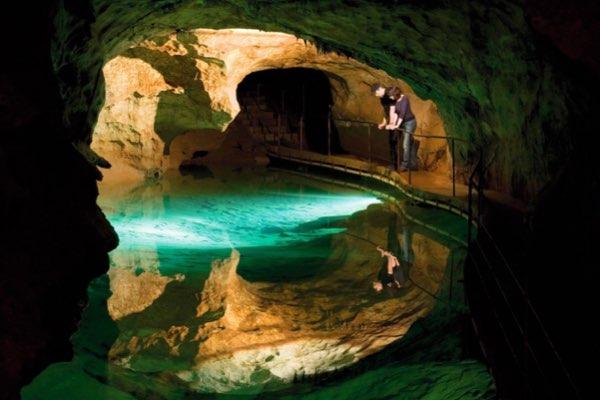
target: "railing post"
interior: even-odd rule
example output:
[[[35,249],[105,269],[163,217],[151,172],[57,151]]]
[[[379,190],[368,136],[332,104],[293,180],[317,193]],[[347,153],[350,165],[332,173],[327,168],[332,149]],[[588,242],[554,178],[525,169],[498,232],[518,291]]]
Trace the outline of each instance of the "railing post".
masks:
[[[300,150],[303,150],[304,130],[305,109],[305,84],[303,84],[302,87],[302,110],[300,130]]]
[[[372,161],[371,136],[371,124],[369,124],[367,125],[368,129],[368,157],[369,165],[371,168]]]
[[[468,179],[468,221],[467,238],[467,242],[469,249],[471,248],[472,232],[473,212],[472,197],[474,186],[474,177],[476,172],[478,172],[482,162],[481,157],[481,152],[480,157],[475,166]],[[477,226],[479,227],[479,223]]]
[[[400,137],[398,137],[397,132],[392,131],[387,133],[392,134],[394,134],[395,133],[397,137],[396,140],[396,162],[395,169],[398,170],[399,170],[400,160],[399,162],[400,156]]]
[[[279,114],[278,117],[278,124],[277,137],[277,141],[278,151],[281,143],[281,114]]]
[[[331,155],[331,133],[332,129],[331,124],[331,107],[329,108],[328,117],[328,138],[327,145],[328,157],[332,156]]]
[[[455,177],[455,142],[453,138],[450,138],[451,144],[451,155],[452,175],[452,194],[454,198],[456,196]]]
[[[281,107],[280,114],[282,117],[283,121],[281,121],[283,128],[283,133],[284,137],[286,133],[285,131],[288,129],[286,129],[287,125],[284,123],[287,121],[285,117],[286,116],[285,111],[285,92],[283,89],[281,92]]]
[[[303,132],[304,128],[303,117],[302,115],[300,118],[300,128],[299,133],[300,139],[299,137],[300,147],[301,152],[303,149]]]
[[[408,160],[406,160],[407,164],[408,172],[408,180],[410,186],[412,183],[412,166],[411,162],[412,160],[411,147],[412,143],[412,138],[409,136],[407,136],[408,148]],[[408,132],[407,134],[405,130],[403,135],[408,135]]]
[[[482,214],[483,198],[483,192],[484,168],[483,151],[483,147],[480,150],[480,164],[478,172],[478,211],[477,209],[478,215],[478,224],[477,222],[478,230],[480,227]]]
[[[472,176],[469,177],[468,186],[468,219],[467,240],[467,244],[470,249],[472,237]]]
[[[454,279],[453,274],[454,276],[454,250],[453,248],[450,252],[450,275],[449,292],[449,296],[448,300],[451,304],[452,299],[453,279]]]

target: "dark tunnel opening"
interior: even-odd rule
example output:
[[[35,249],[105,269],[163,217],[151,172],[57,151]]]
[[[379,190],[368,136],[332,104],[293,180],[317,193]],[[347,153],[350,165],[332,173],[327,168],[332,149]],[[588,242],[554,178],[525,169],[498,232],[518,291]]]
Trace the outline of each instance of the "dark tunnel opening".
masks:
[[[255,72],[248,75],[239,85],[237,91],[237,96],[242,109],[253,122],[256,130],[255,135],[261,136],[265,142],[271,142],[321,153],[325,154],[329,151],[339,153],[341,149],[339,137],[334,124],[330,119],[330,112],[333,102],[330,84],[327,76],[323,71],[306,68],[289,68],[285,69],[273,69]]]

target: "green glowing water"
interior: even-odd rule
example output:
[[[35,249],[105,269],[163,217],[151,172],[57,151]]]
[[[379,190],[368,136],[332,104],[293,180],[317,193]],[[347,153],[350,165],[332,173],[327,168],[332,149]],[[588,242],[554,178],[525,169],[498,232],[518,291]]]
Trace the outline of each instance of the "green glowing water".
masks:
[[[197,394],[164,373],[190,368],[198,348],[181,348],[179,357],[172,357],[159,348],[148,356],[135,355],[128,359],[129,368],[107,361],[107,354],[117,341],[133,337],[145,338],[169,326],[197,327],[199,323],[195,311],[198,304],[198,295],[210,271],[211,262],[228,256],[233,247],[242,254],[238,273],[249,281],[291,282],[303,280],[325,272],[325,259],[332,253],[331,238],[342,230],[350,215],[381,201],[372,195],[278,171],[257,169],[249,172],[228,172],[200,179],[193,176],[169,175],[160,181],[139,186],[103,189],[99,202],[121,238],[120,246],[110,254],[111,273],[92,282],[88,290],[90,304],[83,314],[80,328],[73,338],[75,357],[71,362],[53,364],[22,391],[23,399],[131,399],[135,398],[178,399],[198,398]],[[443,339],[433,339],[446,344],[426,357],[414,359],[410,367],[389,359],[386,367],[339,380],[333,386],[323,387],[305,382],[286,387],[282,394],[295,398],[301,394],[330,399],[334,391],[339,398],[352,398],[361,389],[365,398],[377,398],[376,393],[387,395],[407,391],[407,398],[416,398],[437,393],[443,398],[484,398],[490,387],[490,380],[482,365],[447,355],[460,353],[458,341],[444,330],[445,323],[451,324],[453,313],[435,312],[431,329]],[[159,296],[141,310],[128,312],[116,320],[108,311],[109,298],[119,293],[125,295],[125,304],[136,303],[137,299],[111,285],[117,271],[127,274],[133,284],[142,274],[169,280]],[[429,210],[424,217],[449,221],[453,219],[435,210]],[[451,360],[441,365],[435,361],[438,353]],[[388,379],[399,380],[393,387],[380,384]],[[261,397],[255,387],[245,393]],[[444,389],[450,380],[451,389]]]
[[[372,195],[316,182],[280,171],[274,172],[259,169],[249,173],[233,173],[217,178],[196,179],[192,176],[181,176],[174,173],[159,182],[99,197],[99,202],[120,237],[120,246],[111,253],[111,266],[134,265],[143,269],[157,268],[165,275],[179,273],[206,275],[213,260],[227,256],[232,248],[238,249],[243,255],[239,270],[242,275],[252,280],[286,280],[310,275],[320,267],[319,262],[328,252],[328,236],[344,230],[335,223],[344,217],[380,201]],[[282,268],[294,264],[302,268]]]

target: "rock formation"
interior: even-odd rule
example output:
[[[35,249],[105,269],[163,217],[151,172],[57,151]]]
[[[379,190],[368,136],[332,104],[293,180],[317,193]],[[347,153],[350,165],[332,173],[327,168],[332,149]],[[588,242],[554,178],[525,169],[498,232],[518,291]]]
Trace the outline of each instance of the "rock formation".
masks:
[[[157,272],[151,272],[145,271],[138,274],[133,270],[129,268],[116,267],[109,270],[110,286],[112,294],[107,303],[109,315],[115,320],[119,319],[130,314],[143,311],[146,308],[155,300],[163,294],[166,286],[170,281],[183,279],[182,275],[178,275],[174,278],[162,276]]]

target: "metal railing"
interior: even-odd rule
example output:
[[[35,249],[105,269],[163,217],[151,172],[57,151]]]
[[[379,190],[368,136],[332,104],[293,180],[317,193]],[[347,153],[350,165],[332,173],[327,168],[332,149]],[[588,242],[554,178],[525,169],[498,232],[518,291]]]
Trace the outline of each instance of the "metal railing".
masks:
[[[469,143],[464,139],[452,136],[446,136],[427,134],[416,134],[411,134],[412,138],[419,138],[439,140],[444,140],[448,142],[451,164],[452,197],[456,197],[456,142]],[[367,129],[367,136],[368,158],[369,163],[372,163],[372,132],[373,128],[379,130],[376,123],[367,121],[347,119],[333,119],[333,121],[337,122],[341,125],[348,128],[354,126],[363,127]],[[396,158],[397,162],[395,167],[399,170],[400,154],[400,140],[396,140]],[[408,181],[409,185],[412,185],[412,172],[413,168],[410,164],[408,167]],[[408,154],[411,154],[412,139],[408,141],[409,145],[407,150]],[[331,129],[329,126],[328,133],[328,143],[331,143]],[[396,130],[403,134],[405,130],[401,128]],[[327,152],[330,154],[330,145]],[[467,165],[469,160],[464,160]]]
[[[523,380],[524,384],[531,393],[539,395],[539,391],[543,389],[549,398],[561,398],[556,392],[557,382],[547,375],[552,372],[554,377],[562,376],[570,398],[580,398],[580,394],[571,374],[522,284],[497,240],[484,223],[485,200],[484,189],[487,168],[482,150],[480,149],[478,161],[468,179],[468,257],[474,270],[477,281],[488,302],[491,313],[487,313],[487,318],[492,317],[496,326],[502,334],[501,338],[509,352],[517,372]],[[537,373],[537,387],[532,381],[532,372]],[[535,329],[538,334],[536,341],[530,340]],[[477,332],[481,330],[476,321],[471,319]],[[517,348],[520,343],[524,352],[519,352]],[[472,232],[474,225],[477,229],[476,237]],[[489,352],[482,349],[485,356],[489,357]],[[475,197],[477,202],[476,213],[474,208]],[[488,358],[488,365],[492,364]]]
[[[479,148],[478,155],[478,159],[468,179],[467,198],[467,212],[468,218],[467,239],[467,243],[471,244],[473,236],[472,232],[474,222],[478,230],[482,220],[483,211],[482,213],[484,194],[484,190],[483,181],[485,173],[485,166],[483,156],[483,150]],[[478,202],[477,215],[474,220],[473,204],[474,192],[476,192]],[[475,181],[475,177],[478,177],[477,181]]]

